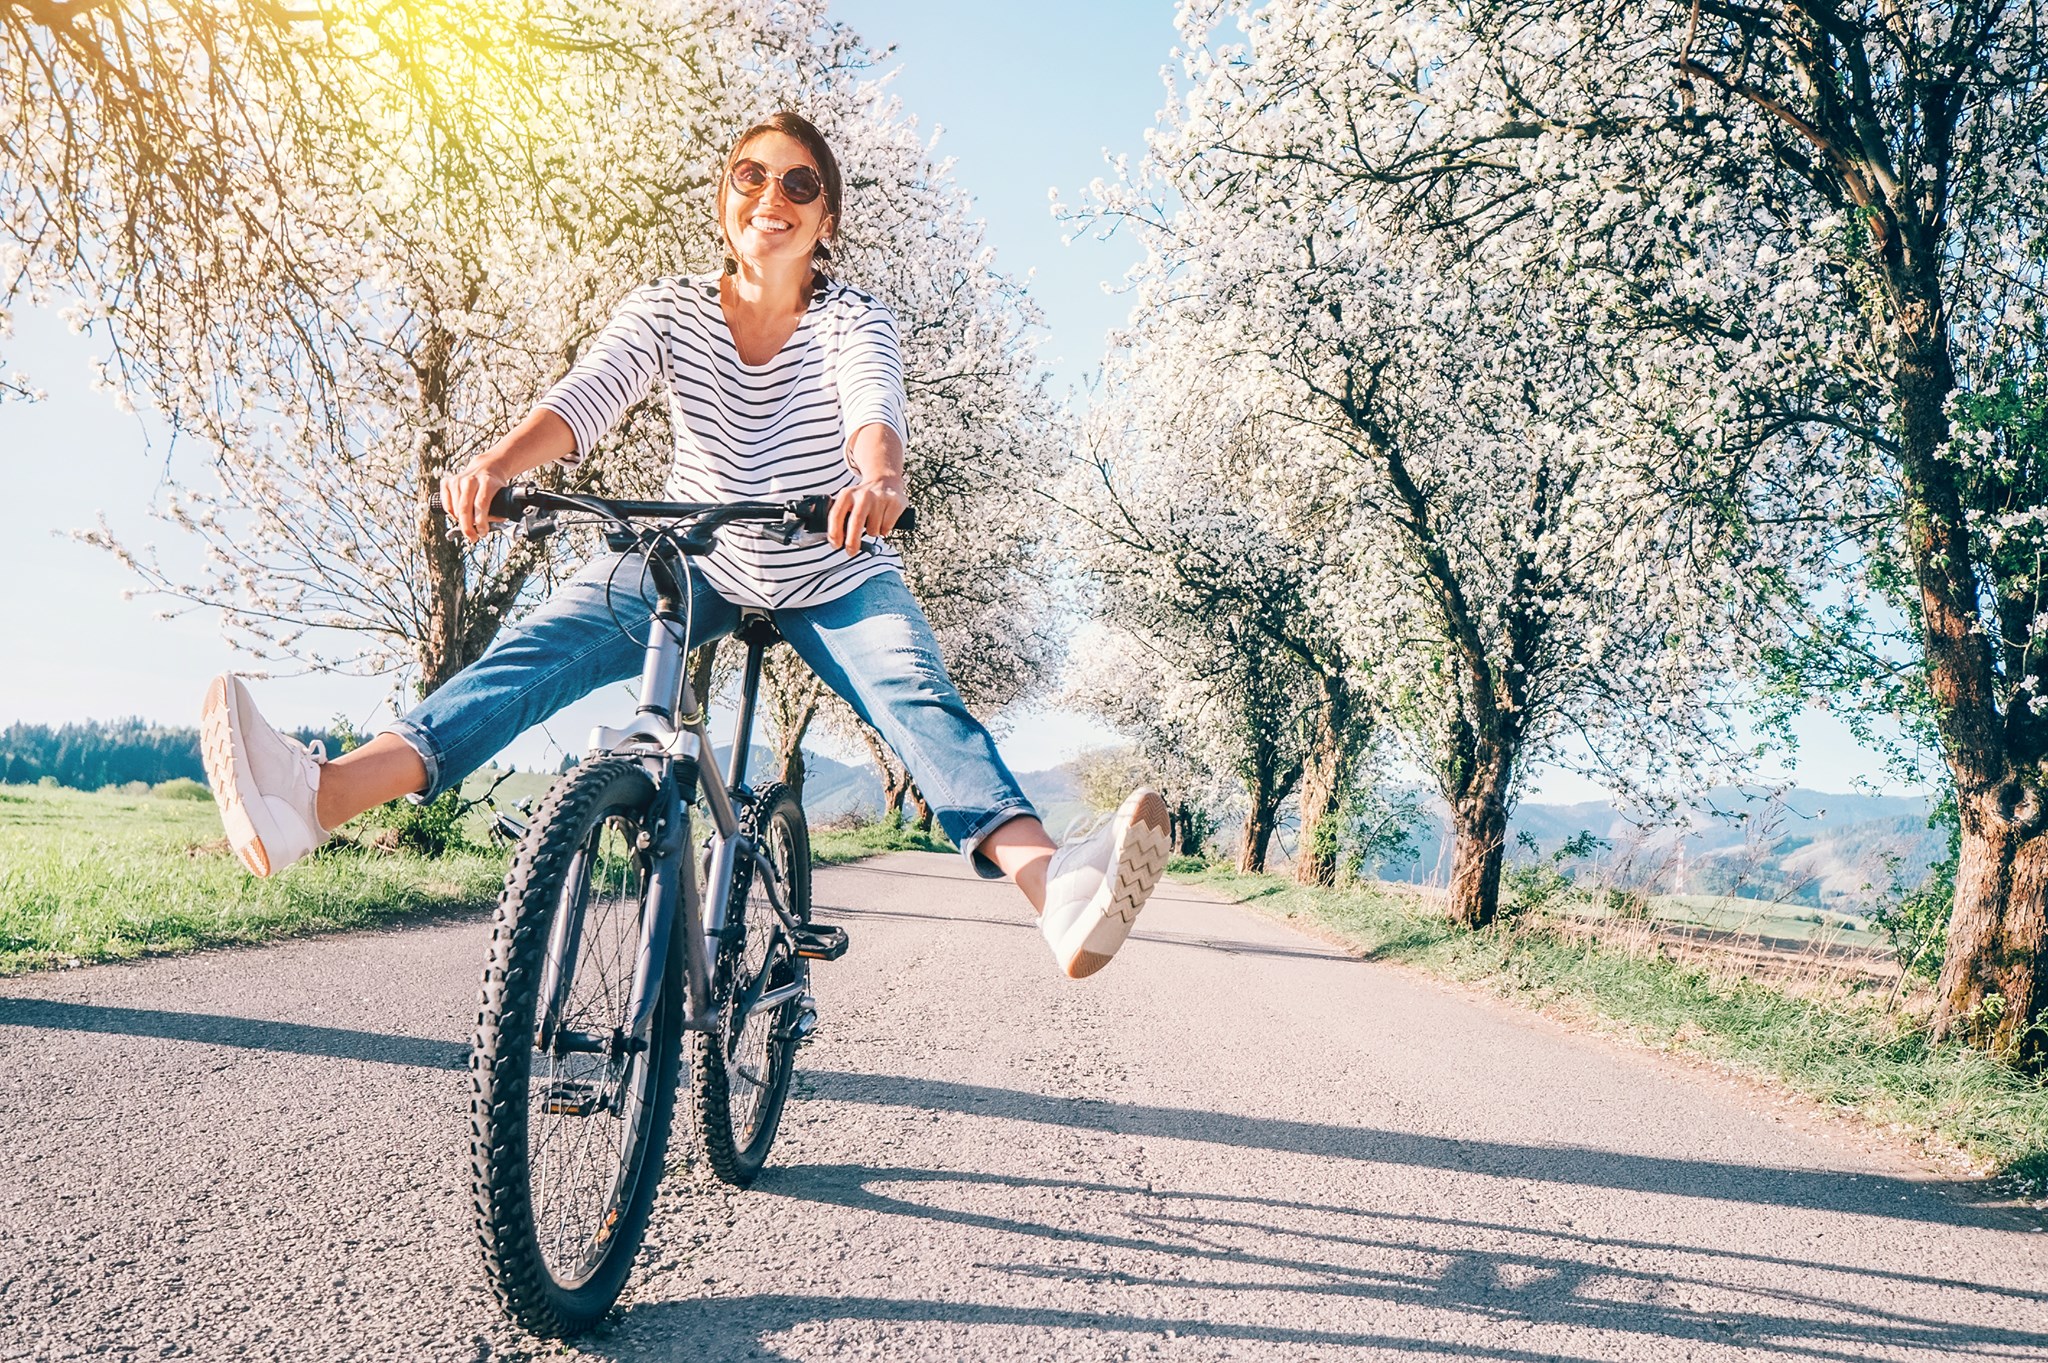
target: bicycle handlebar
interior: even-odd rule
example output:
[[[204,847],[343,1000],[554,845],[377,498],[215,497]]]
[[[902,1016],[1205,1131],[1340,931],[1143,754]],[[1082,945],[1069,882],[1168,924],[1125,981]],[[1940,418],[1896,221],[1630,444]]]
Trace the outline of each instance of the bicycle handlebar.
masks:
[[[494,495],[488,513],[493,517],[517,522],[528,512],[564,511],[606,514],[619,521],[693,521],[706,530],[735,521],[794,521],[809,533],[825,533],[832,500],[829,496],[816,495],[785,502],[702,503],[608,498],[582,494],[565,494],[515,483],[502,488]],[[916,529],[916,509],[907,507],[894,528],[905,532]]]

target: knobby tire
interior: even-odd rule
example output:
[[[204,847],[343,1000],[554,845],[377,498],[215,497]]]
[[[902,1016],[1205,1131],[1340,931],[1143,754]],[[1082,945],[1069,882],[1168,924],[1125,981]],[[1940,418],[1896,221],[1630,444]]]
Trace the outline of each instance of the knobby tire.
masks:
[[[626,1006],[612,982],[618,942],[596,930],[630,908],[635,918],[646,909],[646,853],[612,854],[614,848],[629,848],[654,815],[656,789],[646,770],[628,759],[606,758],[583,763],[553,786],[516,851],[499,903],[481,993],[472,1063],[471,1144],[475,1226],[492,1292],[510,1317],[535,1334],[560,1338],[580,1333],[600,1321],[618,1298],[643,1237],[663,1167],[679,1074],[684,992],[679,950],[673,950],[645,1049],[627,1060],[539,1053],[535,1048],[536,1017],[552,922],[564,903],[564,881],[576,870],[589,906],[569,988],[571,1014],[595,1030],[624,1024]],[[601,1133],[619,1132],[620,1144],[584,1161],[595,1188],[608,1161],[618,1172],[586,1236],[574,1207],[558,1207],[547,1180],[565,1148],[573,1159]],[[587,1091],[614,1092],[613,1111],[575,1112]],[[544,1236],[562,1260],[582,1237],[582,1258],[552,1265]],[[532,1108],[536,1061],[543,1071],[539,1111]],[[584,1065],[583,1077],[560,1077],[571,1061]],[[578,849],[595,849],[578,865]],[[610,1123],[579,1131],[576,1123]],[[571,1103],[567,1118],[554,1104]]]
[[[759,971],[771,971],[771,985],[785,983],[796,966],[786,936],[775,931],[778,921],[756,868],[748,865],[735,876],[732,913],[742,916],[743,930],[720,945],[714,963],[711,994],[718,1031],[692,1033],[693,1082],[699,1141],[706,1161],[719,1179],[734,1186],[749,1187],[766,1164],[792,1080],[795,1043],[789,1032],[800,1005],[793,999],[755,1017],[744,1033],[736,1034],[732,1026],[736,1001]],[[810,920],[810,849],[807,826],[798,798],[786,787],[776,783],[763,789],[742,813],[742,829],[773,861],[783,864],[783,900],[800,923]],[[757,1083],[734,1069],[751,1070]]]

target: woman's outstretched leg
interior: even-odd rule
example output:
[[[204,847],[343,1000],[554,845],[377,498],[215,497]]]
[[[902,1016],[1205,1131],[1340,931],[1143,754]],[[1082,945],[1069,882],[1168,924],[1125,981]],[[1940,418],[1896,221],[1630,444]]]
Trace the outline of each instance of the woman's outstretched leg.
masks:
[[[505,631],[486,653],[366,745],[333,760],[269,726],[239,677],[217,677],[206,697],[201,750],[231,844],[252,873],[268,877],[317,848],[336,826],[379,804],[407,795],[428,800],[454,787],[517,735],[599,686],[637,674],[644,654],[646,619],[632,611],[648,592],[638,554],[594,560],[523,622]],[[738,613],[700,581],[690,613],[693,646],[730,631]]]
[[[1036,913],[1043,913],[1047,879],[1046,870],[1058,847],[1036,816],[1019,816],[1002,823],[985,835],[978,850],[999,868],[1021,891]]]
[[[322,766],[316,801],[317,820],[322,828],[332,829],[377,806],[424,791],[429,779],[425,763],[413,746],[393,732],[383,732],[359,747],[328,761]]]
[[[880,574],[833,601],[776,614],[779,629],[800,655],[909,765],[944,830],[979,875],[1012,878],[1032,906],[1061,971],[1077,979],[1103,968],[1126,939],[1139,911],[1164,870],[1171,846],[1166,805],[1154,791],[1137,790],[1100,830],[1056,848],[984,727],[967,709],[946,673],[933,632],[899,576]]]

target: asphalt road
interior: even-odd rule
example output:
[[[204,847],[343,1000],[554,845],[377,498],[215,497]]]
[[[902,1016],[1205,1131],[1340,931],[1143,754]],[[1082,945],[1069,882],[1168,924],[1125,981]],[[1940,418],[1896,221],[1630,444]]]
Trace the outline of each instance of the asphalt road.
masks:
[[[1998,1209],[1973,1207],[1904,1164],[1753,1090],[1357,959],[1253,915],[1166,886],[1124,956],[1094,980],[1062,981],[1010,889],[969,880],[953,859],[907,854],[819,874],[818,899],[854,936],[850,956],[819,971],[824,1030],[808,1050],[771,1171],[746,1194],[673,1167],[623,1310],[580,1353],[599,1359],[2048,1359],[2048,1235]],[[0,1358],[488,1359],[550,1352],[500,1321],[468,1238],[465,1049],[488,924],[475,920],[0,982]]]

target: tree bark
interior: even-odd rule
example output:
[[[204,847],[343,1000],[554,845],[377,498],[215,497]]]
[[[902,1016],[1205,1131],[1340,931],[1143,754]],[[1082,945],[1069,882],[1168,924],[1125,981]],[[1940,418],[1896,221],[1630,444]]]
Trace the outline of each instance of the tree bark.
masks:
[[[883,819],[902,820],[905,800],[911,781],[910,775],[878,733],[863,724],[861,734],[880,775],[883,788]]]
[[[781,782],[801,800],[807,771],[802,743],[822,701],[822,683],[805,669],[801,680],[794,680],[785,673],[778,673],[774,679],[772,716],[776,735],[776,754]]]
[[[467,596],[466,548],[451,532],[451,523],[441,502],[440,482],[449,471],[451,456],[446,443],[446,411],[450,393],[449,367],[455,338],[440,327],[431,327],[420,347],[414,369],[420,400],[423,434],[419,443],[416,535],[422,563],[426,609],[423,634],[416,644],[420,673],[418,688],[420,696],[430,695],[471,661],[466,655],[465,609]]]
[[[1336,883],[1340,848],[1338,820],[1345,795],[1349,789],[1355,758],[1365,739],[1355,715],[1356,704],[1345,678],[1322,673],[1318,678],[1322,701],[1314,718],[1300,783],[1300,840],[1294,878],[1303,885],[1330,886]]]
[[[2048,971],[2044,971],[2041,944],[2048,935],[2048,834],[2040,830],[2040,798],[2033,795],[2019,812],[2002,809],[1998,800],[1980,797],[1961,802],[1961,833],[1955,894],[1945,959],[1937,987],[1937,1033],[2034,1066],[2048,1059],[2048,1040],[2038,1022],[2048,1008]]]
[[[914,782],[909,785],[907,795],[915,816],[916,827],[927,836],[931,833],[934,820],[934,811],[923,795],[921,790]]]
[[[2006,713],[1990,639],[1979,621],[1980,584],[1955,466],[1943,453],[1950,434],[1946,407],[1957,381],[1947,350],[1938,293],[1911,314],[1916,335],[1904,340],[1894,387],[1901,431],[1908,542],[1920,591],[1922,635],[1938,729],[1957,793],[1962,836],[1955,897],[1931,1030],[1936,1039],[1954,1038],[2007,1058],[2036,1064],[2048,1058],[2048,1046],[2038,1025],[2048,1016],[2048,915],[2044,915],[2044,893],[2048,893],[2048,811],[2044,811],[2037,727],[2030,712]]]
[[[1477,754],[1472,778],[1451,805],[1453,844],[1448,909],[1452,920],[1469,929],[1488,926],[1497,916],[1506,837],[1512,759],[1495,744]]]
[[[1271,841],[1277,826],[1279,809],[1287,794],[1287,790],[1276,782],[1254,778],[1247,781],[1248,811],[1236,867],[1240,872],[1265,872]]]

